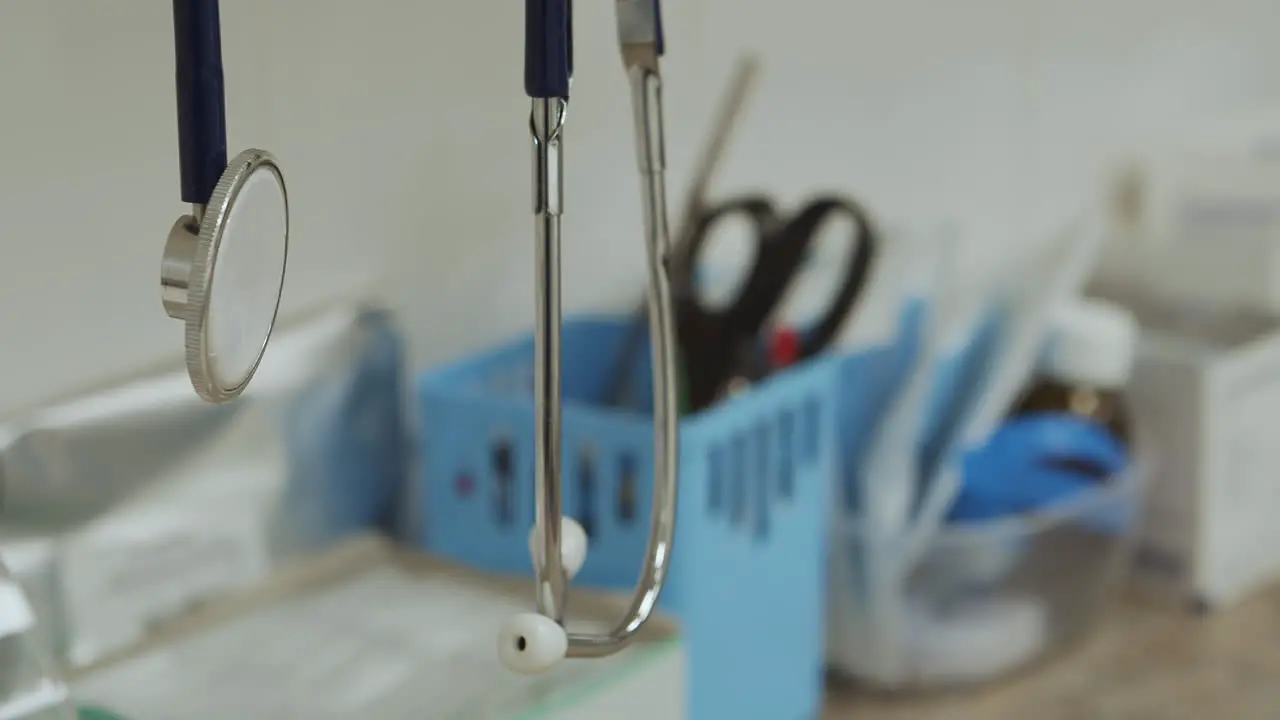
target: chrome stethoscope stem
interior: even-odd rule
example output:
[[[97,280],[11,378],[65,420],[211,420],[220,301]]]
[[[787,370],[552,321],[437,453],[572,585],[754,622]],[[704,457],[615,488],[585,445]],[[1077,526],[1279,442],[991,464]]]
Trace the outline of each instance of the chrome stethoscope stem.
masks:
[[[648,270],[648,296],[654,389],[654,483],[650,541],[630,608],[622,620],[606,635],[569,633],[567,656],[577,658],[609,656],[626,646],[653,613],[668,575],[675,529],[679,454],[675,324],[668,269],[670,246],[665,187],[665,157],[660,76],[654,63],[637,63],[629,67],[641,183]],[[561,559],[562,482],[561,477],[559,233],[562,168],[560,161],[565,101],[536,99],[533,104],[534,147],[538,301],[535,328],[535,390],[537,459],[535,469],[536,513],[535,571],[539,612],[563,623],[567,582]]]
[[[530,125],[533,140],[536,294],[534,349],[534,401],[536,417],[535,504],[536,537],[542,539],[535,546],[534,560],[538,611],[562,624],[565,610],[567,579],[562,562],[561,547],[562,488],[561,475],[561,297],[560,228],[563,198],[562,132],[568,102],[561,98],[537,98],[532,101]]]
[[[649,283],[647,293],[653,383],[654,461],[653,500],[649,544],[631,606],[621,622],[605,636],[570,635],[569,657],[608,655],[626,646],[649,618],[657,604],[668,574],[675,534],[679,459],[679,418],[675,324],[669,277],[670,244],[665,191],[665,152],[662,113],[661,80],[654,55],[653,62],[628,63],[641,185]]]

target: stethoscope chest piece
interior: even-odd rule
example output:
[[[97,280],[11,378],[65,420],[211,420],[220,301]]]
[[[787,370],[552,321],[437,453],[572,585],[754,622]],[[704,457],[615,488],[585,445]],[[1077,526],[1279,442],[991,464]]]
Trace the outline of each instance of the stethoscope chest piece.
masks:
[[[289,234],[288,201],[283,175],[275,158],[265,150],[250,149],[242,152],[228,164],[204,206],[196,205],[194,214],[181,216],[170,231],[163,255],[161,274],[162,300],[167,314],[185,323],[185,362],[194,389],[205,400],[221,404],[240,395],[253,376],[262,359],[275,322],[283,286]]]

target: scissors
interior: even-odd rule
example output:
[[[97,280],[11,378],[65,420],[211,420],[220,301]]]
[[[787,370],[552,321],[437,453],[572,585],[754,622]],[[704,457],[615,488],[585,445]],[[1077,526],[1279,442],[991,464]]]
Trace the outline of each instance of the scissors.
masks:
[[[710,136],[694,166],[694,178],[683,208],[677,237],[683,237],[686,228],[696,218],[709,184],[723,157],[725,149],[752,91],[759,64],[754,56],[746,56],[738,61],[724,97],[717,111]],[[647,400],[636,396],[648,393],[635,374],[642,360],[649,329],[647,302],[642,301],[634,314],[634,319],[624,339],[620,358],[607,391],[609,405],[640,410]],[[687,409],[687,403],[682,396],[680,403],[682,409]],[[684,389],[681,381],[681,395]]]
[[[713,404],[740,381],[756,381],[774,369],[760,351],[761,334],[769,317],[785,299],[825,221],[833,215],[848,215],[854,222],[854,251],[849,257],[843,283],[816,326],[799,334],[795,349],[787,354],[790,362],[802,361],[821,351],[834,340],[861,293],[880,238],[866,212],[854,201],[836,197],[817,197],[793,217],[783,218],[769,199],[761,196],[744,197],[710,208],[706,199],[710,182],[718,168],[753,89],[758,70],[758,61],[749,55],[738,62],[712,126],[712,131],[695,168],[693,182],[681,212],[678,239],[672,255],[672,291],[675,296],[678,336],[683,363],[680,387],[682,412],[695,412]],[[735,214],[745,214],[757,229],[755,266],[737,299],[728,310],[717,311],[704,307],[697,298],[695,278],[699,258],[716,223]],[[624,341],[620,361],[608,389],[609,403],[624,407],[638,407],[636,369],[648,326],[643,306]]]
[[[820,353],[835,340],[867,283],[868,273],[881,239],[864,207],[852,199],[834,195],[814,196],[791,216],[781,212],[770,198],[758,194],[731,199],[714,206],[699,202],[673,257],[672,290],[675,298],[678,338],[682,361],[688,410],[694,413],[720,400],[739,380],[756,381],[770,370],[758,350],[765,327],[801,274],[825,221],[836,216],[845,216],[854,222],[849,240],[854,249],[848,256],[840,285],[815,324],[803,329],[793,356],[799,362]],[[700,300],[695,283],[697,261],[717,224],[732,216],[744,216],[754,228],[754,259],[736,297],[722,309],[710,308]]]

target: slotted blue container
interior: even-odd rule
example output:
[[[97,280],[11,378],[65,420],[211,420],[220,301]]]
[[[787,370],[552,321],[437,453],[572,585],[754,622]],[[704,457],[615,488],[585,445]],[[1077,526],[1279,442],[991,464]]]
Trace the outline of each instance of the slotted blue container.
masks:
[[[736,718],[801,719],[819,716],[823,693],[826,546],[840,456],[836,427],[842,359],[819,359],[768,378],[737,397],[682,420],[679,507],[673,562],[662,605],[680,619],[689,657],[688,716],[696,720]],[[412,540],[431,553],[487,571],[531,575],[528,536],[534,520],[534,411],[532,399],[532,337],[527,337],[421,376],[419,388],[422,460],[416,493],[421,513]],[[610,589],[629,589],[635,584],[646,547],[651,511],[653,429],[649,410],[608,407],[603,403],[630,328],[627,319],[577,317],[563,326],[563,466],[565,510],[586,526],[591,537],[587,559],[574,584]],[[639,394],[649,393],[648,345],[634,377]]]

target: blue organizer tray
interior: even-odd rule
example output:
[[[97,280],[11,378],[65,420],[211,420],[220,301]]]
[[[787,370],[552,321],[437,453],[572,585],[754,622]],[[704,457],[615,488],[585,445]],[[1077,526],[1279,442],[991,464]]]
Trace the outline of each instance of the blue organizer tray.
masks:
[[[767,379],[740,396],[682,420],[679,509],[673,563],[662,605],[680,619],[689,656],[688,715],[695,720],[734,718],[810,718],[819,715],[823,689],[826,545],[841,449],[836,440],[842,359],[819,359]],[[531,575],[527,541],[533,522],[534,410],[532,400],[532,339],[528,337],[422,376],[419,387],[423,460],[416,494],[420,517],[412,541],[435,554],[488,571]],[[566,322],[563,329],[563,460],[565,509],[586,527],[591,537],[587,559],[574,584],[627,590],[635,584],[647,541],[651,508],[653,421],[647,412],[603,406],[603,400],[630,327],[624,319],[581,318]],[[649,377],[646,346],[635,379]],[[892,355],[879,353],[880,363],[892,363]]]

